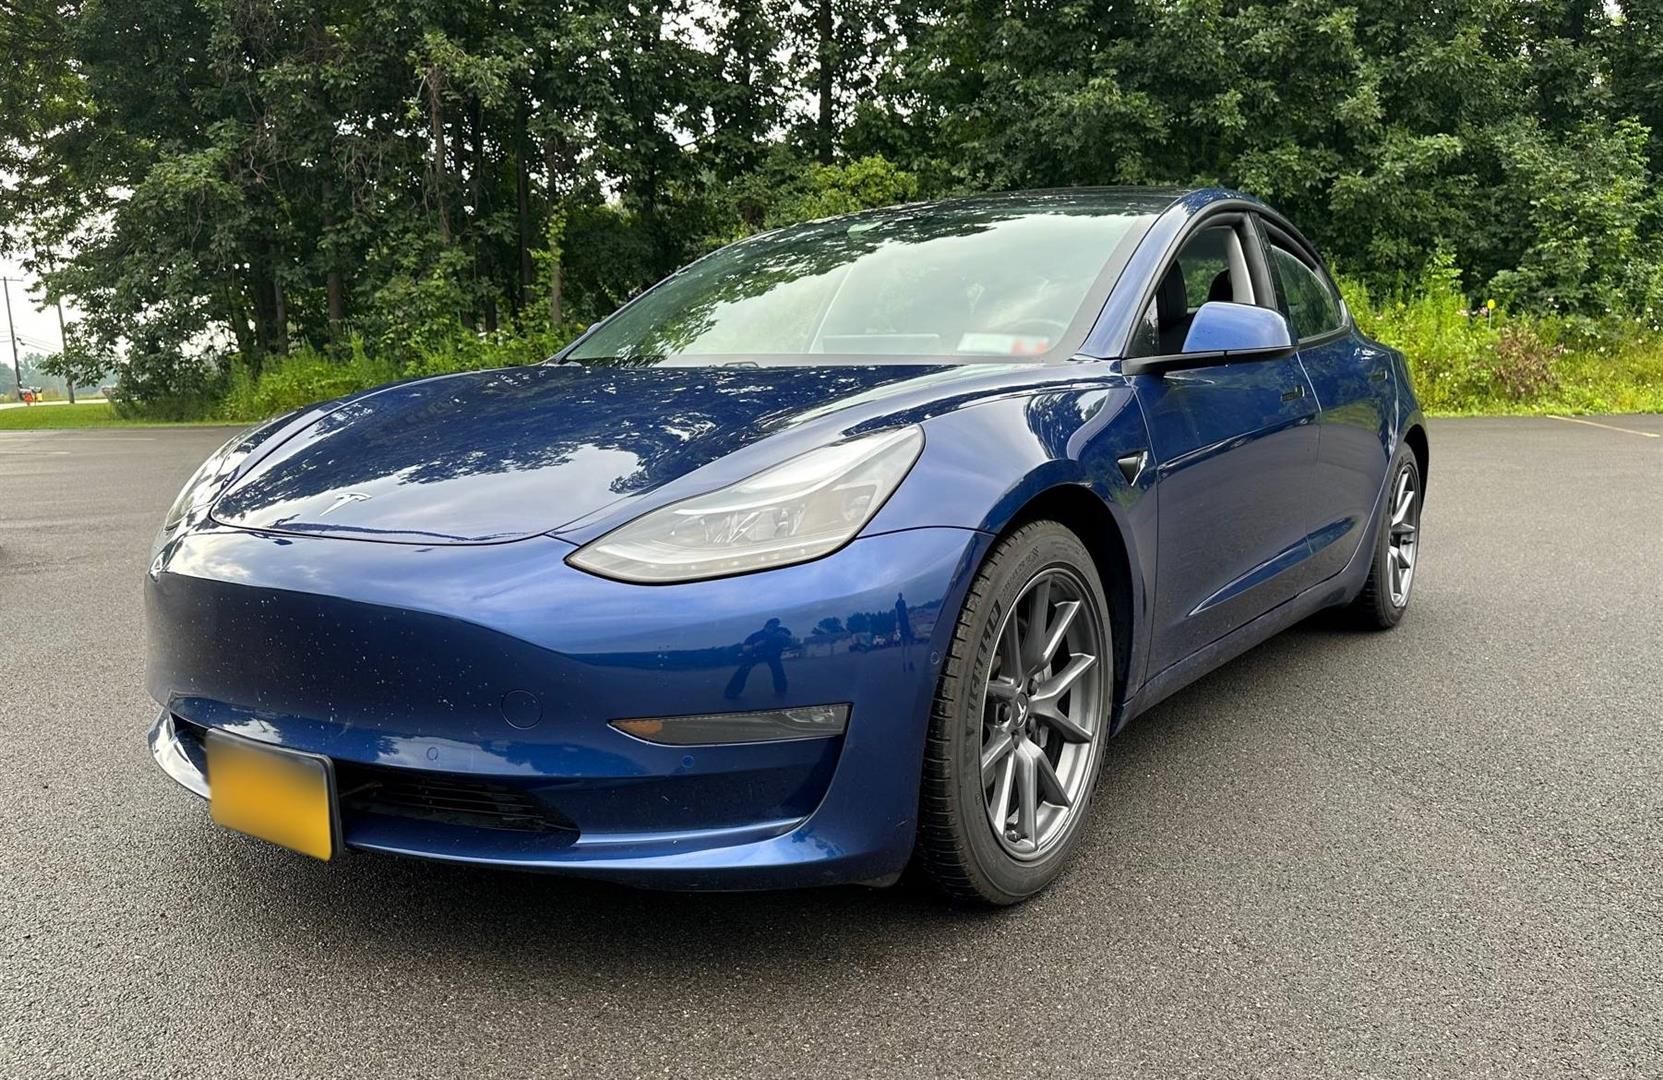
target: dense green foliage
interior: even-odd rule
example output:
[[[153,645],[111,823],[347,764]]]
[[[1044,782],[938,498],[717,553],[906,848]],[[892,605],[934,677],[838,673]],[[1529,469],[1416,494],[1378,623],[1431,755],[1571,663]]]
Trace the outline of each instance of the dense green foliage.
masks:
[[[1417,391],[1426,410],[1440,413],[1663,412],[1663,332],[1626,320],[1593,320],[1561,316],[1536,317],[1469,305],[1453,267],[1441,260],[1409,288],[1377,300],[1361,280],[1345,276],[1339,280],[1351,311],[1365,331],[1404,350],[1414,365]],[[301,347],[287,358],[270,360],[257,377],[239,369],[219,413],[224,419],[251,422],[303,405],[405,377],[533,362],[558,348],[559,339],[503,333],[457,338],[454,350],[417,355],[406,364],[372,360],[356,340],[343,357]]]
[[[1663,4],[1656,0],[1350,0],[989,3],[985,0],[674,0],[652,6],[599,0],[0,0],[0,240],[85,314],[66,358],[83,381],[120,361],[123,407],[157,416],[252,415],[389,377],[534,359],[647,284],[719,243],[772,224],[872,205],[974,190],[1104,183],[1227,183],[1267,198],[1300,222],[1346,276],[1359,318],[1418,359],[1432,405],[1456,409],[1503,403],[1656,401],[1655,328],[1663,303]],[[1638,389],[1626,398],[1597,371],[1603,356]],[[1492,297],[1509,316],[1459,315]]]
[[[1503,307],[1470,306],[1461,288],[1459,274],[1445,258],[1437,258],[1418,282],[1394,296],[1376,299],[1363,281],[1343,276],[1339,281],[1352,314],[1367,333],[1399,348],[1411,359],[1417,394],[1425,410],[1442,413],[1563,412],[1663,412],[1663,331],[1633,320],[1509,314]]]

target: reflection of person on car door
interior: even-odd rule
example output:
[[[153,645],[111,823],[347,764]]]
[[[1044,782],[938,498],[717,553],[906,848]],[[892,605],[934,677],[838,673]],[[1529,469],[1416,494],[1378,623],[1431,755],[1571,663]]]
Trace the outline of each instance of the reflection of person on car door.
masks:
[[[915,634],[909,618],[909,610],[902,594],[898,594],[895,604],[896,628],[897,637],[902,647],[903,670],[914,670],[911,654],[912,647],[915,642]]]
[[[751,671],[759,662],[768,665],[772,678],[773,690],[776,695],[783,695],[787,687],[787,683],[781,659],[783,653],[793,640],[790,630],[782,626],[779,618],[770,618],[763,627],[746,638],[741,647],[742,662],[726,686],[725,695],[729,700],[743,695]]]

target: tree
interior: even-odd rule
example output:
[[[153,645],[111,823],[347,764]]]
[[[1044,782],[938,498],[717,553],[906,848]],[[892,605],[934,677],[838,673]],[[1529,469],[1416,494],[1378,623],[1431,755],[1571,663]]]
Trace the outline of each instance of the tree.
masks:
[[[97,351],[71,335],[60,352],[42,360],[39,365],[39,370],[65,383],[68,390],[80,386],[99,386],[103,379],[115,369],[115,358],[109,354]]]
[[[797,139],[819,165],[833,165],[842,146],[845,131],[857,102],[872,95],[890,62],[905,44],[906,8],[867,0],[785,0],[776,8],[782,42],[788,57],[787,69],[796,73],[795,87],[801,100],[794,104]]]
[[[1226,183],[1277,202],[1347,271],[1378,292],[1403,288],[1443,251],[1473,289],[1495,290],[1524,308],[1598,314],[1657,297],[1663,217],[1654,193],[1663,149],[1663,8],[1657,0],[1355,0],[994,2],[990,0],[673,0],[658,5],[599,0],[0,0],[0,244],[84,312],[75,348],[119,365],[130,403],[203,401],[306,348],[417,371],[485,341],[520,340],[533,356],[709,248],[769,225],[873,205],[975,190],[1118,183]]]

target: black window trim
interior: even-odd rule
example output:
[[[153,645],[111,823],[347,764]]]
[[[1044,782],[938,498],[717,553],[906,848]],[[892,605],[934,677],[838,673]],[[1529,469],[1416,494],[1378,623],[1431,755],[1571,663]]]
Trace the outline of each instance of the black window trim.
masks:
[[[1337,301],[1341,316],[1340,324],[1335,329],[1311,336],[1297,339],[1298,349],[1317,348],[1337,340],[1352,333],[1354,329],[1353,319],[1344,298],[1315,248],[1293,227],[1278,217],[1261,210],[1254,214],[1263,245],[1266,268],[1274,279],[1276,272],[1268,256],[1268,249],[1273,244],[1286,250],[1312,269]],[[1294,329],[1290,313],[1283,307],[1281,290],[1276,288],[1277,305],[1289,322],[1290,328]]]
[[[1265,250],[1259,218],[1261,210],[1259,204],[1242,199],[1228,199],[1212,204],[1199,213],[1178,232],[1163,253],[1158,272],[1144,287],[1116,356],[1123,359],[1129,357],[1144,313],[1152,302],[1161,280],[1188,242],[1203,229],[1227,225],[1237,229],[1255,296],[1260,299],[1257,305],[1280,311],[1273,275]],[[1263,303],[1265,297],[1269,298],[1270,304]]]

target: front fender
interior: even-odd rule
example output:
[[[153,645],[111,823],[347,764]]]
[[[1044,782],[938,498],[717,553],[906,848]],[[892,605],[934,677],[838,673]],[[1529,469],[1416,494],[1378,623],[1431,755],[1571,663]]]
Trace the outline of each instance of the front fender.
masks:
[[[1132,622],[1126,682],[1129,694],[1140,686],[1147,649],[1147,608],[1156,571],[1157,531],[1155,480],[1147,429],[1134,393],[1122,383],[1084,382],[1031,394],[990,400],[927,420],[925,451],[904,484],[867,526],[866,535],[934,526],[952,526],[997,535],[1029,516],[1040,505],[1069,507],[1108,520],[1122,549],[1100,537],[1094,553],[1106,574],[1124,576]]]
[[[949,526],[999,533],[1032,498],[1049,488],[1079,484],[1095,491],[1118,517],[1133,505],[1153,477],[1140,476],[1135,487],[1119,469],[1119,457],[1148,449],[1147,432],[1133,392],[1128,386],[1068,385],[1029,394],[996,398],[932,418],[924,424],[927,446],[908,478],[862,532],[867,535],[918,527]]]

